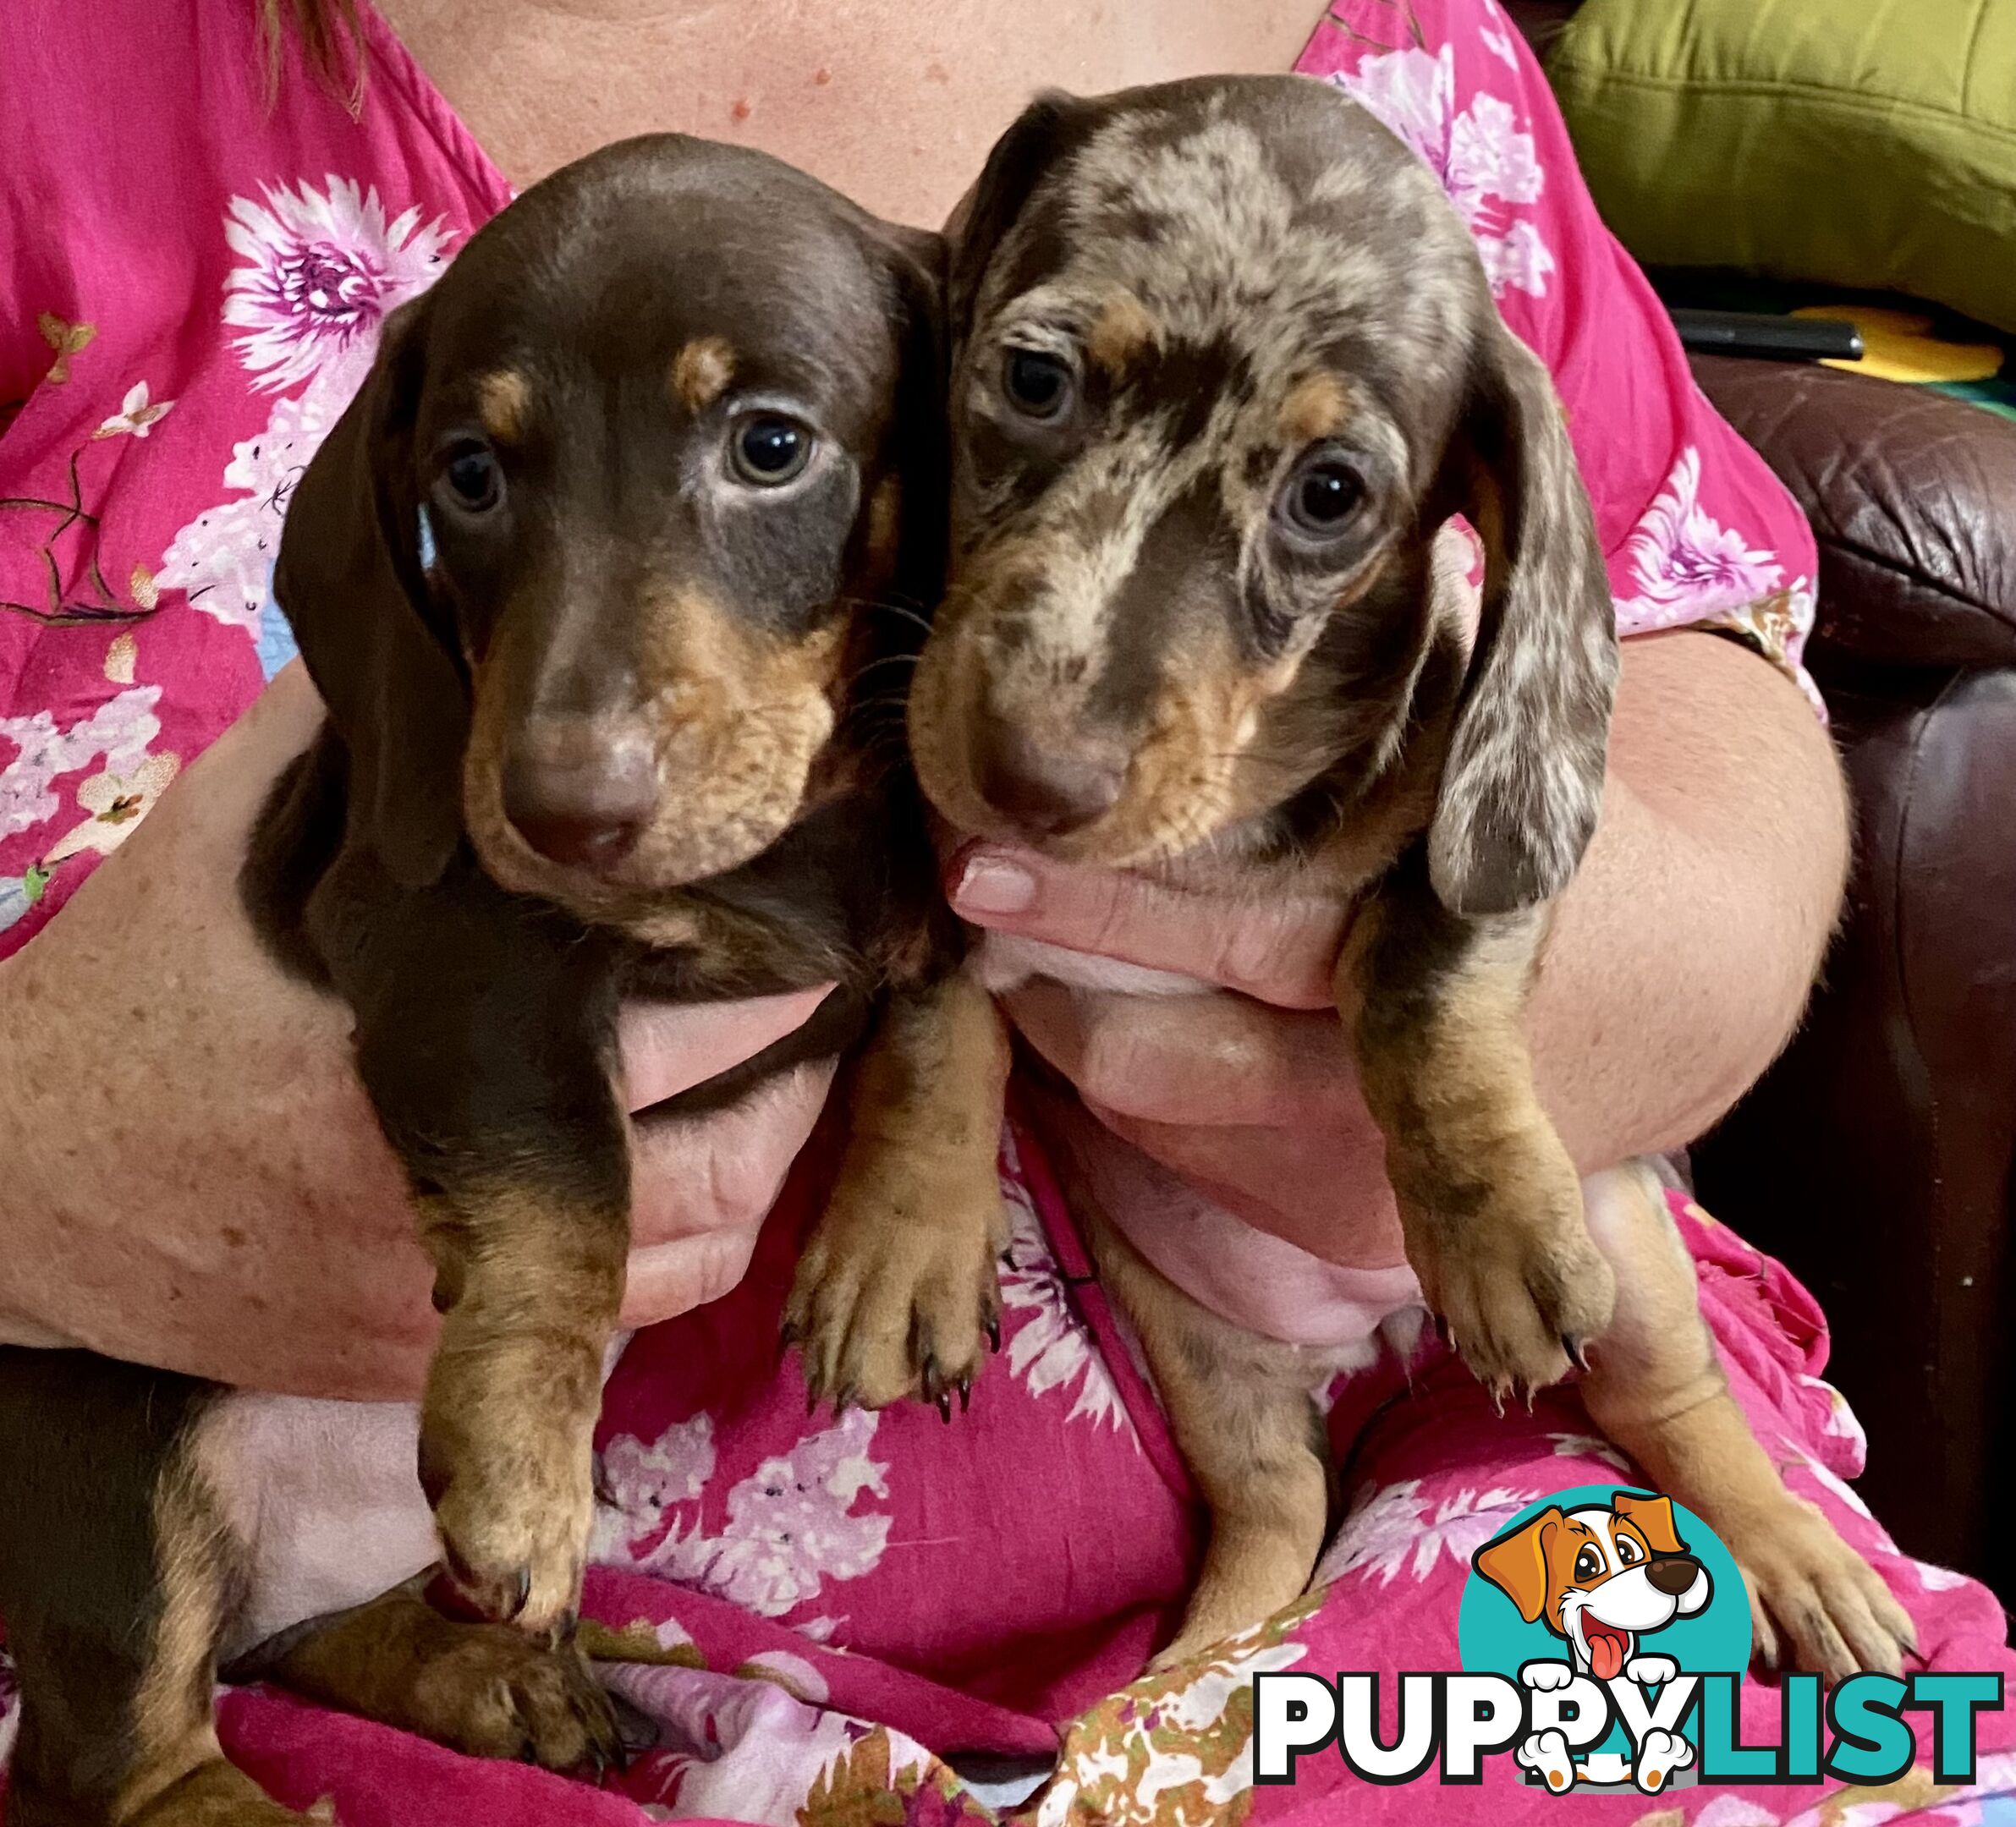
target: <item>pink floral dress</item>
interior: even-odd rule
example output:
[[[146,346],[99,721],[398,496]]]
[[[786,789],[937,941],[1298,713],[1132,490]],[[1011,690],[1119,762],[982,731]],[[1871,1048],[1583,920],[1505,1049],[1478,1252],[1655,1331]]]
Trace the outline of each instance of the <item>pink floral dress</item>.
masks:
[[[1003,1350],[954,1427],[922,1407],[808,1419],[794,1363],[776,1363],[777,1311],[830,1158],[810,1149],[732,1295],[637,1338],[609,1385],[601,1440],[604,1498],[587,1600],[614,1687],[657,1725],[660,1742],[600,1789],[518,1767],[478,1763],[272,1691],[236,1691],[221,1706],[230,1753],[292,1806],[331,1794],[347,1827],[462,1819],[501,1827],[674,1820],[1165,1827],[1224,1822],[1504,1822],[1554,1808],[1502,1764],[1475,1789],[1373,1788],[1325,1759],[1291,1788],[1253,1782],[1251,1674],[1271,1670],[1452,1670],[1468,1557],[1535,1496],[1625,1473],[1567,1389],[1503,1421],[1439,1347],[1384,1358],[1332,1392],[1349,1513],[1310,1597],[1208,1663],[1141,1678],[1197,1565],[1200,1516],[1151,1392],[1118,1334],[1026,1125],[1009,1124],[1002,1172],[1015,1216]],[[291,486],[368,364],[378,323],[508,198],[508,188],[367,5],[371,83],[355,120],[290,57],[276,111],[264,108],[250,0],[19,0],[1,10],[0,422],[0,953],[26,941],[292,653],[267,581]],[[1300,63],[1376,111],[1438,173],[1473,228],[1507,320],[1551,365],[1596,504],[1623,633],[1701,623],[1725,629],[1794,675],[1812,611],[1813,542],[1791,499],[1703,401],[1645,283],[1595,217],[1544,83],[1494,0],[1338,0]],[[1980,1586],[1899,1554],[1851,1492],[1861,1446],[1854,1418],[1824,1382],[1825,1325],[1803,1288],[1695,1208],[1675,1203],[1731,1380],[1766,1446],[1892,1583],[1936,1667],[2013,1671],[1999,1606]],[[1578,1819],[1711,1826],[2016,1820],[2016,1757],[1997,1714],[1974,1784],[1956,1789],[1920,1768],[1880,1792],[1814,1786],[1582,1798]],[[1771,1687],[1750,1682],[1742,1720],[1753,1741],[1776,1715]],[[12,1730],[0,1655],[0,1747]]]

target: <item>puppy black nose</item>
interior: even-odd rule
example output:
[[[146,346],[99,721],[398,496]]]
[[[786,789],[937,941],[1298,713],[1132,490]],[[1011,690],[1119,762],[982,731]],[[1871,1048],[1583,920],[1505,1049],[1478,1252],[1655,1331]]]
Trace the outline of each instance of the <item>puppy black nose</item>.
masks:
[[[994,723],[979,744],[978,787],[985,801],[1032,837],[1054,837],[1082,828],[1104,815],[1118,800],[1125,774],[1124,760],[1068,747],[1046,747],[1024,727]]]
[[[655,750],[642,733],[530,727],[506,759],[502,785],[505,816],[533,849],[556,863],[595,873],[610,871],[634,847],[655,809],[657,783]]]
[[[1646,1577],[1655,1588],[1666,1595],[1678,1597],[1691,1587],[1699,1571],[1698,1563],[1689,1556],[1655,1558],[1648,1564]]]

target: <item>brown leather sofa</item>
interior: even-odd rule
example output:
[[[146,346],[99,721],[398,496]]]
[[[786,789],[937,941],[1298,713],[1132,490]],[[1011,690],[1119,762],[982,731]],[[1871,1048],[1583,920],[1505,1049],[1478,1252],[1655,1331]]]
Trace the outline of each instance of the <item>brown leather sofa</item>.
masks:
[[[1698,1190],[1707,1207],[1792,1266],[1821,1297],[1834,1330],[1832,1377],[1850,1399],[1870,1439],[1862,1493],[1908,1552],[1975,1572],[2016,1599],[2016,1533],[1994,1522],[2016,1478],[2015,1269],[2004,1260],[2016,1209],[2016,422],[1931,392],[1821,367],[1701,357],[1695,364],[1702,387],[1798,495],[1820,537],[1819,619],[1808,662],[1826,699],[1857,809],[1857,861],[1844,919],[1804,1028],[1783,1058],[1692,1157]],[[1508,0],[1508,10],[1537,43],[1574,10],[1574,0]]]

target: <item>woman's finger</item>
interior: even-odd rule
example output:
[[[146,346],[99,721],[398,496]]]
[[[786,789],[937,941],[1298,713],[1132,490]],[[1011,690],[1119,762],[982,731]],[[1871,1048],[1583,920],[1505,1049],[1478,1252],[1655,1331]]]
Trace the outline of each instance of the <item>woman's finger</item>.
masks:
[[[1279,897],[1263,901],[1178,890],[1133,874],[1061,864],[1022,850],[976,842],[954,856],[947,890],[956,911],[975,924],[1021,934],[1069,949],[1195,977],[1283,1007],[1315,1010],[1332,1002],[1332,976],[1347,925],[1345,909],[1311,899]]]
[[[832,1061],[809,1062],[771,1081],[723,1110],[701,1116],[645,1116],[633,1124],[631,1236],[639,1249],[721,1231],[755,1232],[770,1210],[799,1152],[817,1122],[834,1072]]]
[[[639,1112],[704,1082],[750,1058],[805,1024],[832,987],[825,985],[810,990],[721,1003],[682,1004],[640,1001],[625,1003],[618,1018],[618,1040],[629,1109]]]
[[[1333,1013],[1278,1009],[1241,996],[1209,994],[1162,998],[1101,994],[1035,979],[1003,998],[1011,1019],[1035,1048],[1090,1102],[1130,1117],[1173,1125],[1323,1127],[1360,1103],[1354,1073],[1341,1025]]]
[[[672,1319],[726,1295],[741,1281],[751,1257],[756,1234],[753,1230],[709,1232],[642,1248],[631,1254],[620,1325],[633,1330]]]

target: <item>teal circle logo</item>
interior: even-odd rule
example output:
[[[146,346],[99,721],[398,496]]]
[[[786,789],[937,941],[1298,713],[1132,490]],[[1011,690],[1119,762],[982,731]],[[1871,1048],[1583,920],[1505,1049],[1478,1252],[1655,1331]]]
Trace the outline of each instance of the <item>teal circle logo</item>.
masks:
[[[1590,1484],[1564,1490],[1527,1506],[1475,1555],[1458,1618],[1459,1656],[1464,1671],[1496,1673],[1518,1683],[1530,1664],[1562,1664],[1567,1673],[1541,1672],[1542,1684],[1561,1686],[1574,1673],[1604,1684],[1670,1668],[1678,1674],[1744,1673],[1751,1658],[1751,1618],[1741,1572],[1726,1548],[1695,1512],[1641,1486]],[[1581,1759],[1577,1781],[1601,1786],[1628,1769],[1631,1746],[1620,1722]],[[1698,1700],[1676,1730],[1699,1749]]]

